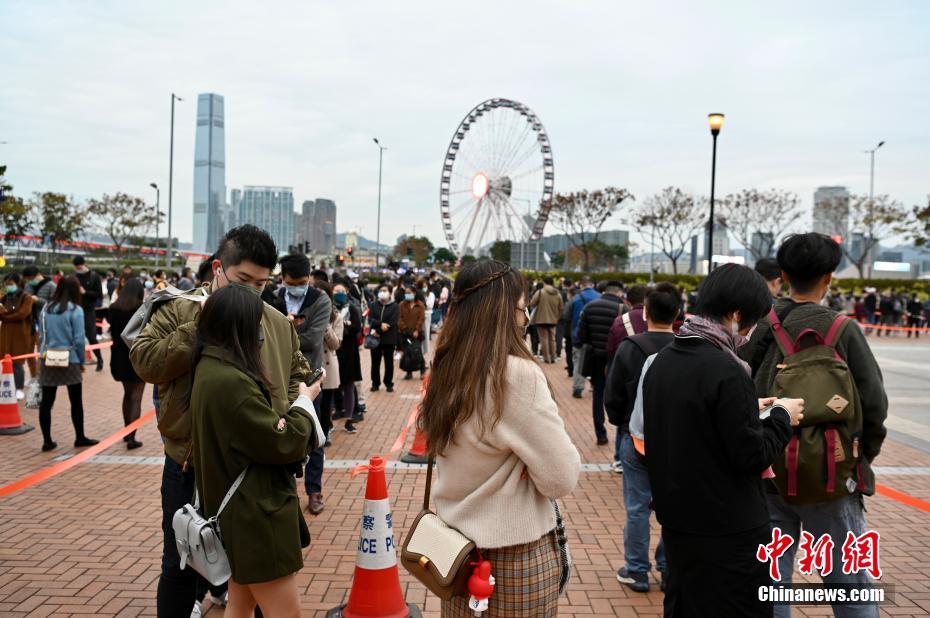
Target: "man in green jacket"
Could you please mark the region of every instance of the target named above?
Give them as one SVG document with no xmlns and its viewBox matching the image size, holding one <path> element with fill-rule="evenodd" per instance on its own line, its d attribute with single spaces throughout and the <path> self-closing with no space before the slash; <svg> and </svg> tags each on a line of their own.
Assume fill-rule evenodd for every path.
<svg viewBox="0 0 930 618">
<path fill-rule="evenodd" d="M 191 463 L 192 450 L 191 417 L 185 403 L 191 380 L 191 349 L 196 329 L 196 321 L 208 292 L 207 288 L 198 288 L 179 298 L 160 305 L 132 346 L 129 356 L 138 375 L 147 382 L 157 385 L 160 402 L 159 428 L 164 440 L 166 456 L 161 489 L 163 513 L 162 526 L 164 537 L 161 574 L 157 592 L 157 615 L 161 618 L 189 617 L 196 601 L 198 576 L 191 568 L 182 570 L 172 527 L 173 513 L 194 498 L 194 473 Z M 243 285 L 260 295 L 277 261 L 277 249 L 268 233 L 252 225 L 244 225 L 228 232 L 220 244 L 212 268 L 214 276 L 210 291 L 229 285 Z M 283 415 L 298 396 L 300 384 L 311 371 L 300 351 L 297 335 L 287 318 L 271 306 L 265 304 L 262 323 L 263 336 L 262 361 L 276 388 L 272 403 L 274 409 Z"/>
<path fill-rule="evenodd" d="M 772 487 L 767 497 L 772 526 L 798 540 L 802 528 L 818 538 L 828 533 L 834 542 L 833 557 L 835 566 L 832 572 L 823 578 L 826 585 L 847 585 L 863 588 L 869 587 L 870 579 L 866 572 L 844 574 L 842 567 L 842 549 L 847 533 L 851 531 L 858 537 L 867 530 L 864 496 L 874 494 L 874 478 L 870 463 L 879 453 L 886 435 L 885 423 L 888 405 L 881 372 L 861 329 L 853 323 L 846 326 L 837 340 L 836 350 L 846 362 L 852 375 L 862 408 L 861 451 L 863 456 L 859 487 L 842 497 L 829 501 L 798 505 L 788 504 Z M 830 238 L 819 233 L 793 235 L 782 243 L 777 255 L 783 278 L 789 287 L 789 297 L 776 300 L 773 310 L 792 341 L 807 328 L 825 334 L 838 313 L 820 303 L 828 292 L 833 274 L 841 259 L 840 247 Z M 764 397 L 772 394 L 782 356 L 771 332 L 770 321 L 766 318 L 760 322 L 748 344 L 740 349 L 740 355 L 750 363 L 759 396 Z M 840 617 L 877 617 L 879 613 L 876 605 L 836 605 L 833 610 Z M 778 559 L 783 582 L 791 584 L 797 542 Z M 790 615 L 790 605 L 776 605 L 775 617 L 786 618 Z"/>
</svg>

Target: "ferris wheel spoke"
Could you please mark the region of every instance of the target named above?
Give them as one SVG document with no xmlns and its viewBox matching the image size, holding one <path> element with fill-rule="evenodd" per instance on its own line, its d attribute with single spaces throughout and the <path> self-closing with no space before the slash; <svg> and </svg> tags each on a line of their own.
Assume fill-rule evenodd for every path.
<svg viewBox="0 0 930 618">
<path fill-rule="evenodd" d="M 511 114 L 509 120 L 499 133 L 497 138 L 494 161 L 495 174 L 499 176 L 503 174 L 502 164 L 514 131 L 518 127 Z"/>
<path fill-rule="evenodd" d="M 529 175 L 543 170 L 545 165 L 539 165 L 539 166 L 529 169 L 523 172 L 518 173 L 510 177 L 512 181 L 523 178 Z"/>
<path fill-rule="evenodd" d="M 527 145 L 516 155 L 512 157 L 507 163 L 507 169 L 512 170 L 520 169 L 524 162 L 531 156 L 539 152 L 539 144 L 536 142 L 532 142 Z"/>
<path fill-rule="evenodd" d="M 512 169 L 510 162 L 525 146 L 528 140 L 533 135 L 532 128 L 528 123 L 523 122 L 523 130 L 517 135 L 515 139 L 509 141 L 506 147 L 501 153 L 500 170 L 500 174 L 504 174 L 508 172 Z"/>
<path fill-rule="evenodd" d="M 521 117 L 510 123 L 509 130 L 503 142 L 503 147 L 499 154 L 498 164 L 499 168 L 498 171 L 502 173 L 504 171 L 501 168 L 513 146 L 515 140 L 518 142 L 522 140 L 521 136 L 524 135 L 528 128 L 527 124 L 523 120 Z"/>
<path fill-rule="evenodd" d="M 481 213 L 480 210 L 483 200 L 478 200 L 476 203 L 465 238 L 463 245 L 464 250 L 472 249 L 470 244 L 471 236 L 474 230 L 475 224 L 478 220 Z"/>
<path fill-rule="evenodd" d="M 516 217 L 520 224 L 520 229 L 523 234 L 523 238 L 528 237 L 530 231 L 528 225 L 524 219 L 522 215 L 518 214 L 512 203 L 508 200 L 506 203 L 506 206 L 512 216 Z"/>
<path fill-rule="evenodd" d="M 489 207 L 491 208 L 486 208 L 487 213 L 484 218 L 484 223 L 482 227 L 476 242 L 475 250 L 479 252 L 483 246 L 489 224 L 493 215 L 493 207 Z"/>
<path fill-rule="evenodd" d="M 465 210 L 472 204 L 476 201 L 474 197 L 470 196 L 467 200 L 457 205 L 449 211 L 451 218 L 461 213 Z"/>
</svg>

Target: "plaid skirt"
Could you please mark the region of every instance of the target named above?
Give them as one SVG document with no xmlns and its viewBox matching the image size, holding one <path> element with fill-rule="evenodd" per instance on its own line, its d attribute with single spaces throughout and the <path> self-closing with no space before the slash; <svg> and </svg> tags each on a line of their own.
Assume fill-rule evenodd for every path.
<svg viewBox="0 0 930 618">
<path fill-rule="evenodd" d="M 483 557 L 490 561 L 495 582 L 495 588 L 489 600 L 488 612 L 484 615 L 493 618 L 545 618 L 557 616 L 561 564 L 555 530 L 535 541 L 527 544 L 494 549 L 480 550 Z M 441 618 L 474 618 L 474 614 L 468 607 L 468 598 L 455 597 L 449 601 L 442 601 Z"/>
</svg>

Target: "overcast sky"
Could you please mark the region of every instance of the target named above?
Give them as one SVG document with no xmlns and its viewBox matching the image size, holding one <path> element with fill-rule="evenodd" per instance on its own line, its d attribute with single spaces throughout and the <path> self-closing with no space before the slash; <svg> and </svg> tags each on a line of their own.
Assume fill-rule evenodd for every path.
<svg viewBox="0 0 930 618">
<path fill-rule="evenodd" d="M 385 143 L 382 242 L 415 230 L 444 245 L 437 195 L 444 151 L 458 123 L 473 106 L 490 97 L 514 98 L 534 109 L 546 127 L 554 151 L 556 192 L 619 184 L 641 199 L 671 184 L 708 194 L 711 139 L 705 122 L 708 111 L 727 113 L 718 151 L 718 195 L 748 187 L 788 189 L 799 193 L 809 208 L 816 186 L 842 184 L 854 192 L 868 192 L 868 156 L 861 151 L 884 139 L 888 144 L 877 154 L 876 193 L 889 193 L 910 206 L 927 199 L 930 183 L 930 2 L 658 2 L 272 2 L 56 2 L 4 0 L 0 5 L 0 76 L 0 158 L 18 195 L 46 189 L 69 193 L 80 199 L 121 191 L 155 200 L 149 182 L 168 186 L 170 92 L 185 98 L 176 108 L 174 231 L 182 240 L 190 240 L 196 97 L 211 91 L 225 96 L 227 189 L 249 184 L 294 186 L 295 203 L 326 196 L 338 204 L 338 228 L 375 237 L 378 155 L 372 136 Z"/>
</svg>

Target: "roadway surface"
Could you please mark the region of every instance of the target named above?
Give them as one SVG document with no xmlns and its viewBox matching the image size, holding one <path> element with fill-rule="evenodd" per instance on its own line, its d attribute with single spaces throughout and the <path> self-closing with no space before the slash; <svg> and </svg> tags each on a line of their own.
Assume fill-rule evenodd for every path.
<svg viewBox="0 0 930 618">
<path fill-rule="evenodd" d="M 887 338 L 869 337 L 873 352 L 882 370 L 889 401 L 889 417 L 886 424 L 891 437 L 930 454 L 930 411 L 927 406 L 930 399 L 930 337 L 923 336 L 918 343 L 900 335 Z"/>
</svg>

